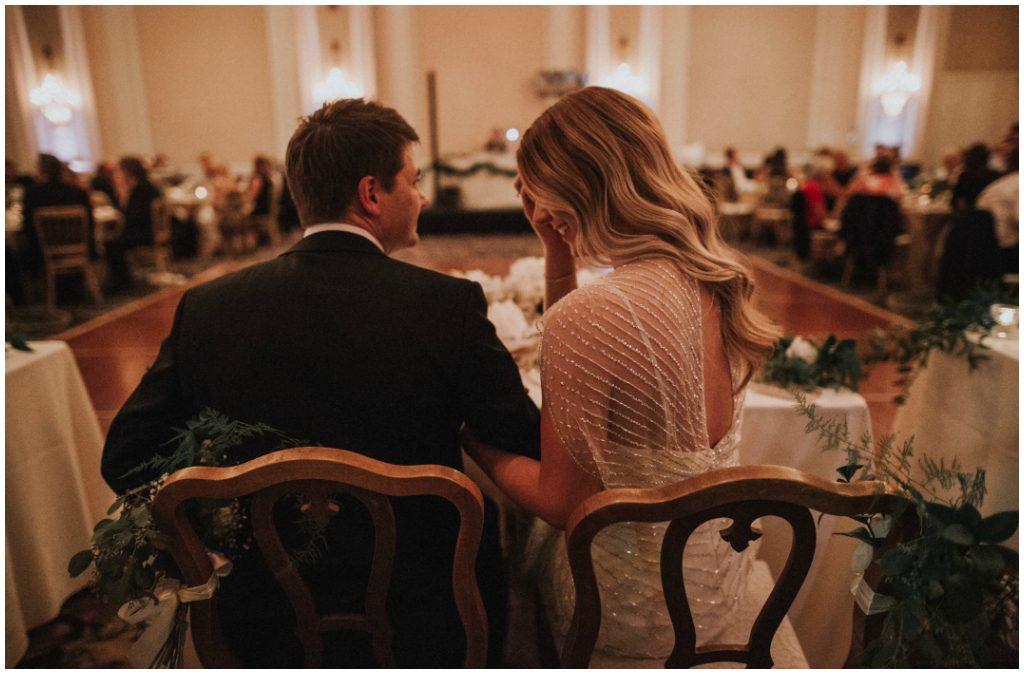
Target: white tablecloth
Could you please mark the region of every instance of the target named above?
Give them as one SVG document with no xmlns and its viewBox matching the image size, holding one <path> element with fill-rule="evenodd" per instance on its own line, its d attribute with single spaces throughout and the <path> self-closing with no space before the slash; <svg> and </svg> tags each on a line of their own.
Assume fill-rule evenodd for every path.
<svg viewBox="0 0 1024 674">
<path fill-rule="evenodd" d="M 817 528 L 817 551 L 806 580 L 789 614 L 810 666 L 816 668 L 842 667 L 848 653 L 852 626 L 853 598 L 849 590 L 853 577 L 851 558 L 857 543 L 853 538 L 832 535 L 834 531 L 849 531 L 859 526 L 851 520 L 837 521 L 830 516 L 822 519 Z M 807 419 L 795 410 L 795 399 L 781 390 L 754 384 L 748 388 L 741 423 L 740 463 L 744 465 L 782 465 L 797 468 L 827 480 L 835 480 L 838 476 L 836 469 L 845 463 L 845 452 L 822 452 L 816 434 L 806 434 Z M 871 430 L 870 412 L 863 397 L 850 391 L 823 390 L 809 397 L 822 418 L 845 418 L 852 438 L 857 439 Z M 766 518 L 760 522 L 764 532 L 759 557 L 765 560 L 776 575 L 782 570 L 789 548 L 789 527 L 777 519 Z M 524 384 L 535 403 L 541 404 L 540 378 L 537 369 L 522 373 Z"/>
<path fill-rule="evenodd" d="M 520 208 L 521 204 L 514 188 L 514 177 L 494 173 L 482 168 L 475 174 L 463 177 L 441 175 L 441 183 L 445 186 L 458 186 L 461 194 L 461 208 L 468 210 L 513 209 Z M 467 170 L 477 164 L 490 164 L 500 169 L 515 171 L 516 167 L 515 156 L 510 153 L 474 153 L 467 156 L 446 158 L 444 162 L 459 170 Z"/>
<path fill-rule="evenodd" d="M 6 354 L 6 488 L 5 571 L 6 665 L 11 668 L 22 657 L 28 644 L 27 631 L 56 617 L 65 598 L 88 582 L 88 573 L 74 580 L 68 577 L 67 562 L 75 552 L 89 547 L 92 528 L 103 516 L 114 497 L 101 478 L 99 471 L 103 437 L 92 405 L 69 347 L 63 342 L 32 342 L 33 353 L 10 350 Z"/>
<path fill-rule="evenodd" d="M 852 626 L 853 598 L 849 590 L 853 577 L 851 558 L 858 541 L 846 537 L 833 535 L 833 531 L 849 531 L 859 526 L 851 520 L 825 516 L 817 526 L 817 550 L 806 580 L 788 615 L 812 668 L 841 667 L 848 653 Z M 836 469 L 845 463 L 845 452 L 821 451 L 817 433 L 807 434 L 805 430 L 807 419 L 794 409 L 795 400 L 783 391 L 753 384 L 748 389 L 741 427 L 740 462 L 744 465 L 782 465 L 796 468 L 830 481 L 839 477 Z M 808 399 L 817 406 L 821 418 L 844 418 L 852 438 L 857 439 L 871 430 L 870 413 L 863 397 L 853 392 L 826 389 Z M 759 555 L 778 576 L 784 566 L 790 539 L 789 526 L 774 518 L 765 518 L 760 523 L 765 532 Z"/>
<path fill-rule="evenodd" d="M 991 357 L 971 373 L 965 358 L 951 356 L 937 350 L 930 354 L 927 366 L 919 372 L 909 390 L 906 404 L 899 411 L 894 422 L 894 432 L 899 440 L 914 436 L 915 457 L 925 453 L 935 459 L 945 458 L 947 465 L 954 458 L 958 458 L 963 469 L 971 472 L 977 467 L 985 468 L 987 493 L 981 510 L 984 515 L 1007 510 L 1017 510 L 1019 501 L 1019 431 L 1018 400 L 1019 340 L 989 337 L 985 341 Z M 1019 532 L 1007 544 L 1018 549 Z"/>
</svg>

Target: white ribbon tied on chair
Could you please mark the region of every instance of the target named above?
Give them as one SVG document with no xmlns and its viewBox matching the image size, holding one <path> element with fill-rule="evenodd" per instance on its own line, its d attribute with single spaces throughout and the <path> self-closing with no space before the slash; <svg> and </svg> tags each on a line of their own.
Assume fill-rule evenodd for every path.
<svg viewBox="0 0 1024 674">
<path fill-rule="evenodd" d="M 211 599 L 219 584 L 219 578 L 228 575 L 232 569 L 232 563 L 220 553 L 208 553 L 213 567 L 213 572 L 205 584 L 183 588 L 177 579 L 162 579 L 154 589 L 155 601 L 150 597 L 128 601 L 119 608 L 118 615 L 121 619 L 130 624 L 145 623 L 145 630 L 129 650 L 128 657 L 130 665 L 135 668 L 148 668 L 173 631 L 177 609 L 180 604 Z"/>
</svg>

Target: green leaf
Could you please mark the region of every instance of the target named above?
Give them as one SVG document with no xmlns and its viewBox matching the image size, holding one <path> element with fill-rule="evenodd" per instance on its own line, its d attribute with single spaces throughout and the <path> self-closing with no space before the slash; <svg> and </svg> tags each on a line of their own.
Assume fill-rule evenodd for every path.
<svg viewBox="0 0 1024 674">
<path fill-rule="evenodd" d="M 957 523 L 948 525 L 943 529 L 941 534 L 942 538 L 959 545 L 971 545 L 975 542 L 975 538 L 969 529 L 962 524 Z"/>
<path fill-rule="evenodd" d="M 957 521 L 957 514 L 954 509 L 942 504 L 934 502 L 928 502 L 924 505 L 928 516 L 944 524 L 948 524 Z"/>
<path fill-rule="evenodd" d="M 897 576 L 905 572 L 911 567 L 913 560 L 912 556 L 900 547 L 894 547 L 883 556 L 880 563 L 882 575 L 888 577 Z"/>
<path fill-rule="evenodd" d="M 881 545 L 882 541 L 871 536 L 871 534 L 867 528 L 863 527 L 861 527 L 849 532 L 835 532 L 834 535 L 851 537 L 869 544 L 876 548 Z"/>
<path fill-rule="evenodd" d="M 863 464 L 848 464 L 850 465 L 845 465 L 837 469 L 837 471 L 844 479 L 838 480 L 842 482 L 849 482 L 860 468 L 864 468 Z"/>
<path fill-rule="evenodd" d="M 77 552 L 70 560 L 68 566 L 68 572 L 72 578 L 79 576 L 92 565 L 94 559 L 92 549 L 87 549 Z"/>
<path fill-rule="evenodd" d="M 903 625 L 903 629 L 901 637 L 904 639 L 912 639 L 920 635 L 924 628 L 927 618 L 927 613 L 922 600 L 909 600 L 900 604 L 900 609 Z"/>
<path fill-rule="evenodd" d="M 993 546 L 976 546 L 971 548 L 967 556 L 979 574 L 992 578 L 996 578 L 1000 577 L 1006 567 L 1004 559 L 998 550 Z"/>
<path fill-rule="evenodd" d="M 957 623 L 964 623 L 970 620 L 982 610 L 983 602 L 983 593 L 981 587 L 973 579 L 966 575 L 957 573 L 950 576 L 942 583 L 945 593 L 942 602 L 943 613 L 950 622 Z"/>
<path fill-rule="evenodd" d="M 1006 540 L 1011 537 L 1018 527 L 1019 521 L 1019 515 L 1018 511 L 1007 511 L 997 513 L 983 519 L 979 524 L 976 530 L 976 534 L 981 541 L 996 543 Z"/>
<path fill-rule="evenodd" d="M 123 504 L 125 496 L 118 496 L 108 509 L 106 514 L 111 515 L 115 514 L 121 507 Z"/>
<path fill-rule="evenodd" d="M 975 507 L 969 503 L 966 503 L 957 510 L 958 517 L 957 521 L 965 525 L 970 531 L 974 532 L 976 528 L 982 520 L 981 515 Z"/>
</svg>

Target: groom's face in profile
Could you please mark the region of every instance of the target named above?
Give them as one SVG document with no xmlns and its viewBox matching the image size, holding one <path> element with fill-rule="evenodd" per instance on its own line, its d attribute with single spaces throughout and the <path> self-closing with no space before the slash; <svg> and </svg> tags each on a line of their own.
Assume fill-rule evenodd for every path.
<svg viewBox="0 0 1024 674">
<path fill-rule="evenodd" d="M 429 203 L 420 190 L 420 173 L 415 166 L 411 143 L 404 150 L 403 165 L 395 178 L 391 191 L 381 193 L 381 209 L 382 233 L 385 239 L 380 242 L 388 252 L 414 246 L 418 241 L 417 226 L 420 210 Z"/>
</svg>

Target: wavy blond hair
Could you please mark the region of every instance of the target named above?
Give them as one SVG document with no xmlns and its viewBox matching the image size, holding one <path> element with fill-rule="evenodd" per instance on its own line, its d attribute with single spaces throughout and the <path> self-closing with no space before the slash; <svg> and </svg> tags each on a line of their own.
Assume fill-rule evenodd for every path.
<svg viewBox="0 0 1024 674">
<path fill-rule="evenodd" d="M 721 240 L 713 204 L 697 182 L 674 162 L 661 126 L 652 113 L 636 99 L 609 88 L 588 87 L 566 96 L 543 113 L 525 133 L 517 153 L 518 172 L 529 195 L 553 211 L 574 215 L 579 224 L 575 245 L 578 255 L 591 262 L 613 266 L 645 258 L 660 257 L 673 259 L 682 271 L 708 287 L 720 309 L 723 342 L 730 359 L 746 365 L 745 384 L 771 351 L 780 331 L 751 304 L 753 286 L 750 269 L 744 257 Z"/>
</svg>

